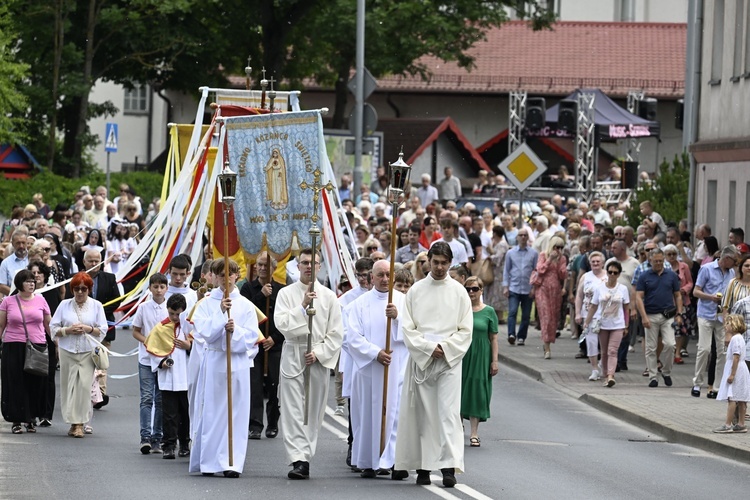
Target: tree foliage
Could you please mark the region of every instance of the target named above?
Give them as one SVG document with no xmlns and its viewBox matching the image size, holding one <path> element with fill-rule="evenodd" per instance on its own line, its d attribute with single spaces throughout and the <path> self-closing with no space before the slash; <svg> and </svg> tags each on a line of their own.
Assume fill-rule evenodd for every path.
<svg viewBox="0 0 750 500">
<path fill-rule="evenodd" d="M 8 2 L 0 6 L 0 143 L 23 143 L 27 136 L 27 121 L 24 115 L 28 102 L 21 90 L 26 84 L 26 79 L 29 67 L 28 65 L 17 61 L 18 35 L 12 30 L 12 17 L 8 7 L 13 2 Z"/>
<path fill-rule="evenodd" d="M 687 217 L 688 196 L 689 188 L 689 159 L 686 152 L 681 155 L 676 155 L 672 162 L 664 160 L 659 167 L 657 177 L 649 184 L 640 184 L 631 202 L 631 207 L 627 213 L 628 220 L 631 226 L 637 227 L 643 217 L 640 213 L 639 204 L 644 201 L 651 201 L 654 210 L 662 216 L 665 221 L 677 223 Z"/>
</svg>

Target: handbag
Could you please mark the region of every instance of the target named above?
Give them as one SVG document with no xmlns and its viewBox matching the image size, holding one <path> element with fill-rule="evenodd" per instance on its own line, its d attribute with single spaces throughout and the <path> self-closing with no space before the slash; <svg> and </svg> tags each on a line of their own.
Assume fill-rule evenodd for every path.
<svg viewBox="0 0 750 500">
<path fill-rule="evenodd" d="M 492 263 L 490 259 L 486 258 L 478 262 L 475 262 L 472 266 L 472 274 L 480 279 L 483 283 L 485 287 L 489 286 L 494 280 L 494 273 Z"/>
<path fill-rule="evenodd" d="M 47 377 L 49 372 L 49 353 L 46 344 L 41 348 L 36 346 L 30 341 L 25 318 L 19 296 L 15 295 L 20 310 L 26 338 L 26 347 L 24 365 L 24 371 L 35 376 Z"/>
<path fill-rule="evenodd" d="M 92 359 L 95 365 L 98 370 L 108 370 L 109 366 L 109 353 L 108 349 L 92 336 L 89 334 L 87 334 L 92 341 L 96 344 L 92 351 Z"/>
<path fill-rule="evenodd" d="M 531 274 L 530 277 L 529 283 L 533 286 L 539 286 L 542 284 L 542 280 L 538 273 L 536 269 L 534 269 Z"/>
</svg>

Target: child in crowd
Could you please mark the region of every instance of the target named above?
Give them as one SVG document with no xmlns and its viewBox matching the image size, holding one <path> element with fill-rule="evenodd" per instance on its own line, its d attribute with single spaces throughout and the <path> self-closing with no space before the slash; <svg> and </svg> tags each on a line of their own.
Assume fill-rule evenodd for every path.
<svg viewBox="0 0 750 500">
<path fill-rule="evenodd" d="M 742 315 L 731 314 L 724 320 L 726 353 L 726 361 L 717 400 L 728 400 L 726 423 L 713 431 L 717 433 L 744 433 L 748 431 L 745 425 L 745 415 L 747 403 L 750 399 L 750 372 L 745 362 L 746 352 L 746 345 L 743 335 L 746 330 L 746 325 Z M 737 412 L 737 424 L 733 425 L 733 420 Z"/>
<path fill-rule="evenodd" d="M 394 282 L 394 288 L 399 291 L 405 294 L 411 287 L 414 283 L 414 278 L 411 272 L 406 268 L 402 268 L 395 271 Z"/>
<path fill-rule="evenodd" d="M 162 395 L 163 459 L 174 459 L 177 442 L 179 437 L 179 457 L 189 457 L 189 435 L 188 378 L 188 353 L 191 347 L 191 338 L 181 330 L 180 314 L 187 308 L 185 297 L 180 294 L 174 294 L 167 301 L 168 317 L 156 325 L 151 331 L 145 341 L 145 346 L 151 357 L 151 368 L 157 373 L 158 385 Z"/>
<path fill-rule="evenodd" d="M 168 300 L 174 294 L 181 294 L 185 296 L 187 305 L 186 309 L 188 312 L 197 301 L 196 291 L 191 289 L 187 282 L 191 274 L 192 263 L 187 255 L 183 254 L 179 254 L 170 261 L 168 269 L 169 281 L 169 285 L 165 296 Z"/>
<path fill-rule="evenodd" d="M 156 375 L 152 370 L 150 356 L 144 345 L 148 335 L 155 326 L 168 316 L 165 296 L 168 286 L 168 281 L 165 275 L 160 273 L 156 273 L 149 278 L 149 290 L 151 297 L 145 301 L 139 306 L 133 319 L 133 336 L 139 343 L 138 359 L 140 394 L 140 444 L 139 448 L 142 454 L 161 453 L 162 429 L 162 401 Z M 152 423 L 152 407 L 154 414 Z"/>
</svg>

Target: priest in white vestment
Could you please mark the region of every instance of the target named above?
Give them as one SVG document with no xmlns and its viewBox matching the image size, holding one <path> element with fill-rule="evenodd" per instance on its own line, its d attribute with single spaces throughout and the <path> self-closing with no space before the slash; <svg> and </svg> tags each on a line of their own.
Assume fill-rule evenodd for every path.
<svg viewBox="0 0 750 500">
<path fill-rule="evenodd" d="M 346 307 L 364 294 L 368 292 L 372 287 L 371 273 L 373 265 L 373 261 L 368 256 L 357 260 L 355 264 L 355 275 L 358 283 L 357 287 L 352 289 L 340 296 L 338 300 L 342 310 L 342 319 L 344 336 L 338 368 L 342 386 L 341 394 L 343 398 L 350 398 L 351 394 L 351 386 L 352 374 L 351 376 L 352 363 L 348 351 L 346 335 L 347 329 L 347 317 L 345 313 Z M 348 446 L 346 464 L 351 466 L 351 459 L 353 436 L 350 423 L 349 427 Z M 343 412 L 339 412 L 338 406 L 336 414 L 343 415 Z"/>
<path fill-rule="evenodd" d="M 408 355 L 401 332 L 399 311 L 403 311 L 404 294 L 394 290 L 392 303 L 388 303 L 390 263 L 384 260 L 375 262 L 372 272 L 374 288 L 356 300 L 345 309 L 347 328 L 346 338 L 352 363 L 352 380 L 350 410 L 353 435 L 352 465 L 362 470 L 361 478 L 374 478 L 380 469 L 391 470 L 394 479 L 405 479 L 409 472 L 392 470 L 395 463 L 395 450 L 398 414 L 405 366 Z M 384 371 L 385 365 L 389 365 L 384 451 L 380 451 Z M 387 318 L 391 318 L 391 340 L 389 352 L 385 351 L 387 323 Z"/>
<path fill-rule="evenodd" d="M 192 427 L 194 439 L 190 457 L 189 473 L 200 472 L 206 475 L 223 472 L 226 477 L 238 477 L 243 470 L 247 449 L 247 429 L 249 424 L 250 402 L 250 371 L 252 360 L 258 352 L 259 329 L 255 306 L 240 294 L 235 285 L 240 270 L 236 262 L 229 260 L 229 283 L 224 283 L 224 259 L 218 259 L 211 264 L 217 286 L 206 298 L 198 303 L 192 317 L 194 328 L 193 336 L 204 341 L 205 348 L 198 374 L 195 393 L 195 411 L 190 415 L 196 419 Z M 227 348 L 226 333 L 231 333 L 233 456 L 233 465 L 229 466 L 228 439 L 227 364 Z M 224 298 L 225 285 L 229 290 L 229 298 Z"/>
<path fill-rule="evenodd" d="M 464 287 L 447 275 L 452 259 L 452 251 L 446 242 L 434 243 L 428 253 L 431 271 L 427 277 L 414 284 L 406 295 L 401 325 L 405 344 L 410 354 L 405 372 L 397 435 L 395 469 L 417 470 L 417 484 L 430 484 L 430 470 L 441 469 L 444 487 L 453 487 L 456 483 L 455 472 L 462 472 L 464 467 L 464 440 L 460 411 L 462 360 L 472 341 L 473 317 L 470 299 Z"/>
<path fill-rule="evenodd" d="M 319 431 L 324 418 L 330 377 L 329 370 L 334 369 L 338 360 L 343 339 L 341 309 L 335 293 L 316 282 L 313 293 L 310 289 L 312 264 L 319 270 L 321 259 L 317 253 L 314 265 L 312 249 L 304 249 L 298 257 L 300 280 L 279 291 L 274 314 L 276 326 L 285 338 L 281 359 L 281 373 L 279 386 L 281 411 L 281 429 L 286 455 L 293 468 L 288 474 L 289 479 L 309 479 L 309 462 L 315 453 Z M 310 383 L 308 425 L 304 425 L 305 400 L 304 371 L 310 365 Z M 307 354 L 307 339 L 309 331 L 307 310 L 311 303 L 316 313 L 313 317 L 312 340 L 312 351 Z"/>
</svg>

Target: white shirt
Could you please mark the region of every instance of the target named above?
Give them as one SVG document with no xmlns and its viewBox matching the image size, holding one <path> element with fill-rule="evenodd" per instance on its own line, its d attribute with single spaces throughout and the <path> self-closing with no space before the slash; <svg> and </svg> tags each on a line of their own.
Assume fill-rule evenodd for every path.
<svg viewBox="0 0 750 500">
<path fill-rule="evenodd" d="M 468 254 L 465 245 L 461 242 L 456 239 L 451 240 L 450 242 L 446 241 L 442 238 L 434 241 L 430 246 L 432 247 L 435 243 L 440 242 L 446 242 L 451 248 L 453 255 L 453 259 L 451 263 L 451 266 L 468 263 Z"/>
<path fill-rule="evenodd" d="M 133 319 L 133 327 L 137 327 L 141 329 L 141 334 L 147 338 L 149 334 L 154 327 L 168 316 L 166 304 L 166 298 L 162 303 L 158 304 L 151 299 L 146 299 L 138 308 Z M 147 352 L 143 343 L 138 343 L 138 363 L 147 366 L 151 366 L 151 355 Z"/>
<path fill-rule="evenodd" d="M 71 298 L 61 302 L 50 322 L 50 330 L 52 337 L 56 336 L 61 328 L 68 327 L 79 322 L 97 328 L 100 332 L 99 336 L 93 335 L 100 342 L 106 334 L 108 326 L 107 321 L 102 304 L 94 299 L 88 297 L 83 307 L 79 309 L 75 303 L 75 299 Z M 92 351 L 96 344 L 90 340 L 88 335 L 67 335 L 62 337 L 57 337 L 59 348 L 72 353 L 80 353 Z"/>
</svg>

